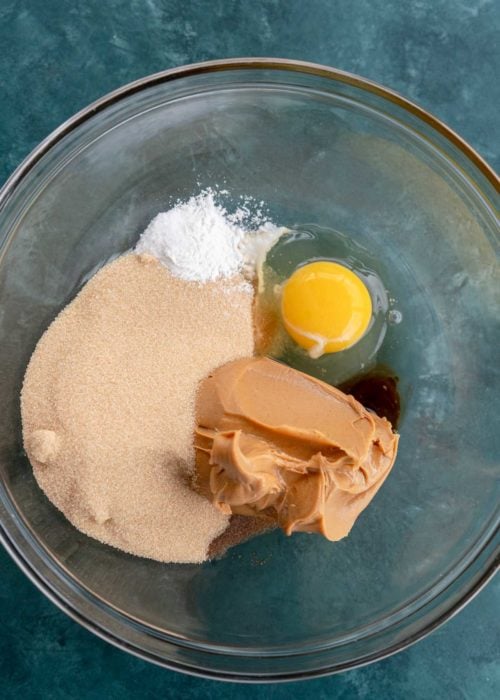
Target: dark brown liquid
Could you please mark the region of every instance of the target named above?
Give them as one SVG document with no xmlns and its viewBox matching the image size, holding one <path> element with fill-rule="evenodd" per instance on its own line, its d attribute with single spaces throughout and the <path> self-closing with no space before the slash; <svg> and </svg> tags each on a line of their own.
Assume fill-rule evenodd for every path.
<svg viewBox="0 0 500 700">
<path fill-rule="evenodd" d="M 339 387 L 344 392 L 353 396 L 365 407 L 371 410 L 381 417 L 387 418 L 395 430 L 398 426 L 401 410 L 400 396 L 398 390 L 398 377 L 393 374 L 389 369 L 380 367 L 366 374 L 350 380 Z"/>
</svg>

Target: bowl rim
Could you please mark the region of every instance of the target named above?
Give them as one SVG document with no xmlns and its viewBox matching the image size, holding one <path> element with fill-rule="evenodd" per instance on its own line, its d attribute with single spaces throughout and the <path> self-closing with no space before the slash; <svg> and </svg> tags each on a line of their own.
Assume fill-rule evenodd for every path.
<svg viewBox="0 0 500 700">
<path fill-rule="evenodd" d="M 13 172 L 0 189 L 0 211 L 8 197 L 26 174 L 54 145 L 83 122 L 124 98 L 150 87 L 182 78 L 209 73 L 231 70 L 245 70 L 260 69 L 277 70 L 308 74 L 335 80 L 365 90 L 390 101 L 420 119 L 447 139 L 463 153 L 479 170 L 496 190 L 500 192 L 500 178 L 493 169 L 460 135 L 431 113 L 399 93 L 376 82 L 362 77 L 356 74 L 313 62 L 271 57 L 243 57 L 207 61 L 183 65 L 154 73 L 126 84 L 102 96 L 66 120 L 35 147 Z"/>
<path fill-rule="evenodd" d="M 0 189 L 0 212 L 21 182 L 44 155 L 66 136 L 90 118 L 125 98 L 150 87 L 193 76 L 226 71 L 265 69 L 311 75 L 337 81 L 366 91 L 391 102 L 425 123 L 455 146 L 481 173 L 496 191 L 500 191 L 500 179 L 484 159 L 458 134 L 431 113 L 391 89 L 352 73 L 310 62 L 270 57 L 244 57 L 208 61 L 184 65 L 158 72 L 131 82 L 103 96 L 75 114 L 48 135 L 18 166 Z M 258 675 L 235 674 L 197 669 L 190 665 L 164 659 L 129 643 L 110 632 L 84 615 L 73 605 L 51 587 L 29 562 L 10 536 L 0 518 L 0 541 L 20 568 L 42 593 L 70 617 L 87 629 L 115 646 L 145 660 L 192 675 L 221 680 L 251 682 L 289 681 L 323 676 L 353 668 L 360 667 L 387 657 L 404 649 L 426 636 L 456 614 L 475 597 L 500 568 L 500 554 L 494 550 L 488 564 L 470 587 L 461 596 L 421 629 L 389 647 L 358 660 L 353 660 L 329 667 L 303 671 Z M 498 527 L 491 535 L 490 544 L 498 531 Z"/>
</svg>

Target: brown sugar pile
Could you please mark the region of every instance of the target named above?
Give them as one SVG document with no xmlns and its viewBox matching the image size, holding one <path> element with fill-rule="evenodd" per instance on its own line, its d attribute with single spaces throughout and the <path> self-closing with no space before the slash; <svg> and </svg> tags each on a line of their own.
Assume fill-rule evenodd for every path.
<svg viewBox="0 0 500 700">
<path fill-rule="evenodd" d="M 120 258 L 99 271 L 63 311 L 40 339 L 26 372 L 21 399 L 24 443 L 38 483 L 49 498 L 79 530 L 103 542 L 134 554 L 166 562 L 200 562 L 206 559 L 212 542 L 226 530 L 229 519 L 190 487 L 193 452 L 194 403 L 197 385 L 212 369 L 236 358 L 252 355 L 254 346 L 252 322 L 252 290 L 239 278 L 199 284 L 174 278 L 154 257 L 131 254 Z"/>
<path fill-rule="evenodd" d="M 235 546 L 260 535 L 275 529 L 276 525 L 266 519 L 260 518 L 237 515 L 232 515 L 230 521 L 229 526 L 216 538 L 211 542 L 208 552 L 208 559 L 218 559 L 224 556 L 228 550 Z"/>
</svg>

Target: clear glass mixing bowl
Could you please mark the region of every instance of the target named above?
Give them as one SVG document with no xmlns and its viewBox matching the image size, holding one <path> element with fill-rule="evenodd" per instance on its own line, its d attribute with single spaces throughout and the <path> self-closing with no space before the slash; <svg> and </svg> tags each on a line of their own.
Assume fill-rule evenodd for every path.
<svg viewBox="0 0 500 700">
<path fill-rule="evenodd" d="M 0 198 L 0 391 L 2 407 L 0 430 L 0 535 L 7 549 L 39 588 L 66 612 L 95 633 L 126 650 L 169 667 L 214 677 L 251 680 L 300 678 L 345 669 L 384 657 L 423 636 L 461 607 L 493 573 L 497 551 L 499 430 L 495 423 L 499 383 L 498 281 L 496 263 L 498 232 L 494 211 L 499 185 L 489 167 L 461 139 L 430 115 L 388 90 L 351 75 L 315 65 L 276 60 L 247 59 L 190 66 L 149 77 L 109 95 L 65 123 L 33 152 L 5 185 Z M 314 536 L 272 533 L 236 548 L 222 560 L 202 565 L 165 565 L 127 555 L 83 536 L 52 506 L 37 487 L 20 440 L 19 390 L 29 356 L 44 329 L 95 269 L 132 245 L 150 219 L 176 199 L 216 184 L 269 203 L 272 220 L 285 225 L 309 223 L 330 227 L 353 237 L 383 263 L 404 322 L 388 333 L 380 357 L 400 375 L 404 407 L 399 458 L 389 479 L 347 539 L 334 545 Z"/>
</svg>

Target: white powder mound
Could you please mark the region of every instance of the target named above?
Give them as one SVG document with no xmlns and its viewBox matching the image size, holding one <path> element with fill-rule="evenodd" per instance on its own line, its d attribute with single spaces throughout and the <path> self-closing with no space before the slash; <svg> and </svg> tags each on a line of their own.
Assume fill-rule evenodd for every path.
<svg viewBox="0 0 500 700">
<path fill-rule="evenodd" d="M 135 250 L 137 254 L 146 253 L 157 257 L 173 275 L 183 280 L 203 282 L 232 277 L 242 271 L 250 280 L 255 276 L 267 253 L 286 229 L 280 228 L 268 221 L 263 221 L 256 230 L 246 231 L 241 225 L 248 212 L 248 207 L 240 208 L 232 215 L 216 202 L 213 191 L 207 190 L 185 202 L 181 202 L 167 212 L 160 213 L 154 218 L 141 236 Z M 251 222 L 257 224 L 255 216 Z"/>
</svg>

